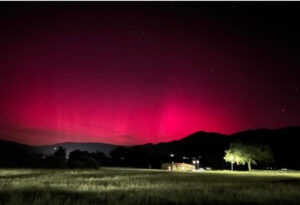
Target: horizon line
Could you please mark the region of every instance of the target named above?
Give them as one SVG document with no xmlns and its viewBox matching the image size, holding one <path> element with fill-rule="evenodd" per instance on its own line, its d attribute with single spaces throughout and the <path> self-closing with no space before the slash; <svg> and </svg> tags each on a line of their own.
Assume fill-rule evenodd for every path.
<svg viewBox="0 0 300 205">
<path fill-rule="evenodd" d="M 227 136 L 235 135 L 236 134 L 249 131 L 266 130 L 274 131 L 283 129 L 300 128 L 300 125 L 296 126 L 289 126 L 278 128 L 264 128 L 248 129 L 235 132 L 231 134 L 225 134 L 217 132 L 211 132 L 199 130 L 177 140 L 168 141 L 164 141 L 156 143 L 147 143 L 122 145 L 117 144 L 113 144 L 102 142 L 94 142 L 96 141 L 89 142 L 71 141 L 59 142 L 51 144 L 36 145 L 32 144 L 25 143 L 12 140 L 0 139 L 0 141 L 3 141 L 15 143 L 28 146 L 40 147 L 45 146 L 52 146 L 56 145 L 69 143 L 84 144 L 102 144 L 114 146 L 121 146 L 126 147 L 137 146 L 148 145 L 146 144 L 156 145 L 162 143 L 167 143 L 177 141 L 179 141 L 197 133 L 202 132 L 208 134 L 217 134 Z"/>
</svg>

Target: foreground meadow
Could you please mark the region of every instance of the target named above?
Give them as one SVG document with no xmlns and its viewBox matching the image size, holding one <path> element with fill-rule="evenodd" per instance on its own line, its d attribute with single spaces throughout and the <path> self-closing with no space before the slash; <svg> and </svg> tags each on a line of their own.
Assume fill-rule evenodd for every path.
<svg viewBox="0 0 300 205">
<path fill-rule="evenodd" d="M 69 205 L 84 204 L 126 204 L 130 205 L 139 204 L 143 205 L 148 204 L 300 204 L 300 172 L 237 172 L 221 171 L 199 172 L 172 172 L 156 170 L 129 169 L 113 168 L 102 168 L 98 170 L 42 170 L 20 169 L 0 169 L 0 204 L 10 205 L 11 204 L 26 204 L 30 205 L 39 204 L 65 204 Z"/>
</svg>

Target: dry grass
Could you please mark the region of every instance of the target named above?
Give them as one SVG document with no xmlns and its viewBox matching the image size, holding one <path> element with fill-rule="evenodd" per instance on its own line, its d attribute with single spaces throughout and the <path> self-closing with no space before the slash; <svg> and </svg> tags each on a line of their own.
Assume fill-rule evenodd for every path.
<svg viewBox="0 0 300 205">
<path fill-rule="evenodd" d="M 102 168 L 98 170 L 41 170 L 19 169 L 4 169 L 0 170 L 0 204 L 10 205 L 11 204 L 68 204 L 72 205 L 81 204 L 126 204 L 130 205 L 139 204 L 252 204 L 300 204 L 300 172 L 273 172 L 269 171 L 257 172 L 235 172 L 221 171 L 199 172 L 172 172 L 156 170 L 127 169 L 115 168 Z"/>
</svg>

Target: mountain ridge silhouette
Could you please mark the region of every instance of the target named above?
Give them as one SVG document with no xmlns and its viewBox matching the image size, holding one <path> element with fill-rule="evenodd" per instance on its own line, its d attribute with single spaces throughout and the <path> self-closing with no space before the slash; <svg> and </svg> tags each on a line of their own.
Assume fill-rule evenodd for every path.
<svg viewBox="0 0 300 205">
<path fill-rule="evenodd" d="M 268 144 L 273 151 L 277 167 L 281 167 L 300 168 L 300 161 L 298 157 L 300 154 L 300 150 L 297 142 L 300 138 L 300 126 L 295 126 L 291 127 L 286 127 L 278 129 L 264 129 L 247 130 L 228 135 L 211 132 L 198 131 L 179 140 L 154 144 L 149 143 L 141 145 L 127 146 L 125 147 L 141 147 L 147 150 L 150 155 L 167 156 L 172 153 L 176 156 L 186 156 L 188 157 L 201 156 L 201 160 L 203 164 L 208 164 L 214 167 L 224 167 L 225 163 L 223 159 L 224 151 L 229 148 L 230 143 L 236 140 L 260 144 Z M 92 152 L 102 152 L 109 157 L 110 152 L 120 145 L 107 144 L 98 142 L 96 143 L 91 142 L 83 143 L 71 142 L 59 143 L 51 145 L 33 146 L 5 140 L 0 140 L 0 154 L 10 153 L 20 149 L 36 153 L 49 154 L 53 153 L 56 147 L 60 146 L 66 149 L 68 154 L 69 153 L 76 149 Z"/>
</svg>

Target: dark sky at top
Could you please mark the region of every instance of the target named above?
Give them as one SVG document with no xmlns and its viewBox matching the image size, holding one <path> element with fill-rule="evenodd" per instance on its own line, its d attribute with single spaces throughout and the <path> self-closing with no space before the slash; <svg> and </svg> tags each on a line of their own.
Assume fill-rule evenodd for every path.
<svg viewBox="0 0 300 205">
<path fill-rule="evenodd" d="M 85 142 L 102 142 L 127 145 L 146 143 L 155 143 L 180 139 L 198 130 L 228 134 L 247 129 L 274 128 L 300 125 L 300 67 L 299 56 L 300 50 L 299 3 L 270 2 L 266 3 L 228 3 L 212 2 L 175 3 L 165 2 L 123 3 L 101 2 L 79 3 L 38 2 L 8 3 L 0 2 L 0 138 L 30 144 L 48 144 L 68 141 Z"/>
</svg>

